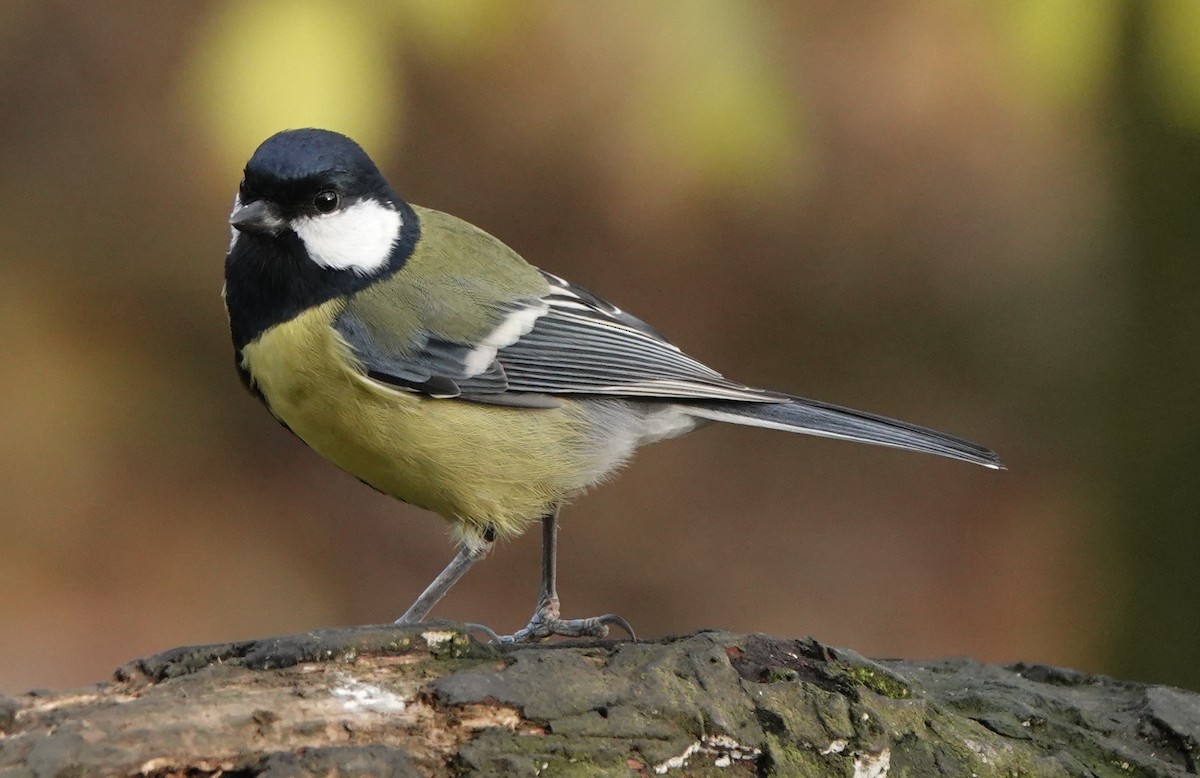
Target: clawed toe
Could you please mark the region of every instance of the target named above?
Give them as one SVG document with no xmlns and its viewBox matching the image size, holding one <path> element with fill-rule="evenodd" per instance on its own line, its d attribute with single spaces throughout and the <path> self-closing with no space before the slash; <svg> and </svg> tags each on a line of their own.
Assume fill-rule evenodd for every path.
<svg viewBox="0 0 1200 778">
<path fill-rule="evenodd" d="M 464 623 L 468 634 L 480 633 L 490 642 L 503 645 L 537 642 L 542 641 L 554 636 L 573 638 L 604 638 L 608 636 L 610 627 L 614 626 L 626 632 L 632 641 L 637 642 L 637 637 L 631 625 L 621 616 L 614 614 L 606 614 L 598 617 L 566 620 L 557 618 L 535 617 L 526 627 L 511 635 L 500 635 L 488 626 L 480 623 Z"/>
<path fill-rule="evenodd" d="M 502 636 L 484 624 L 467 622 L 469 623 L 464 623 L 468 635 L 475 633 L 481 633 L 486 636 L 489 641 L 495 643 L 501 643 L 505 642 L 507 636 Z"/>
<path fill-rule="evenodd" d="M 637 642 L 638 639 L 632 627 L 626 619 L 616 614 L 606 614 L 595 618 L 604 629 L 604 633 L 601 637 L 607 636 L 608 630 L 608 626 L 615 626 L 627 633 L 630 638 L 633 642 Z"/>
<path fill-rule="evenodd" d="M 626 632 L 634 642 L 638 641 L 636 635 L 629 622 L 617 614 L 607 614 L 595 617 L 576 619 L 561 619 L 554 613 L 539 609 L 526 627 L 509 636 L 498 636 L 497 642 L 504 644 L 539 642 L 554 636 L 573 638 L 587 637 L 594 638 L 603 638 L 608 636 L 610 626 L 614 626 Z"/>
</svg>

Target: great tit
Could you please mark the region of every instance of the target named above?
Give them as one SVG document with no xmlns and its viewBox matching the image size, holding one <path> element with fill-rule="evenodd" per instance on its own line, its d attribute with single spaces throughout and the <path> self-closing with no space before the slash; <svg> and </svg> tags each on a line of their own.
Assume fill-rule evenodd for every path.
<svg viewBox="0 0 1200 778">
<path fill-rule="evenodd" d="M 900 421 L 733 382 L 687 355 L 639 319 L 578 286 L 530 265 L 500 240 L 462 220 L 402 201 L 360 145 L 342 134 L 318 129 L 280 131 L 261 144 L 247 163 L 230 219 L 232 237 L 226 259 L 224 294 L 239 376 L 278 421 L 326 459 L 383 493 L 440 514 L 456 536 L 460 552 L 397 623 L 421 622 L 451 586 L 501 538 L 515 536 L 539 519 L 544 532 L 540 597 L 530 624 L 503 640 L 526 641 L 562 636 L 604 636 L 612 624 L 632 633 L 626 621 L 612 614 L 584 619 L 561 619 L 555 580 L 557 513 L 564 502 L 619 470 L 638 446 L 681 435 L 716 420 L 936 454 L 1000 469 L 995 452 L 965 440 Z"/>
</svg>

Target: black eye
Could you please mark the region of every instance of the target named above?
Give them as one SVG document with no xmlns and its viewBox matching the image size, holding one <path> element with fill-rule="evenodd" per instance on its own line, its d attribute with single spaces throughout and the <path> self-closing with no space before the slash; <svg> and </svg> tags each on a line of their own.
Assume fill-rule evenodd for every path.
<svg viewBox="0 0 1200 778">
<path fill-rule="evenodd" d="M 314 197 L 313 204 L 316 210 L 321 213 L 329 213 L 333 211 L 338 207 L 340 199 L 338 193 L 332 190 L 323 190 Z"/>
<path fill-rule="evenodd" d="M 247 197 L 249 189 L 246 181 L 243 177 L 239 185 L 239 195 L 242 200 L 245 201 Z"/>
</svg>

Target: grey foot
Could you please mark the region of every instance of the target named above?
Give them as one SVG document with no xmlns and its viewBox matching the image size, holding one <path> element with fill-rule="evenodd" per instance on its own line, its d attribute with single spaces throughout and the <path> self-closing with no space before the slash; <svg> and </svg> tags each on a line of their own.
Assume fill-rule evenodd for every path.
<svg viewBox="0 0 1200 778">
<path fill-rule="evenodd" d="M 603 638 L 608 636 L 610 626 L 616 626 L 627 633 L 636 642 L 636 635 L 630 624 L 623 618 L 615 614 L 607 614 L 595 617 L 578 619 L 560 619 L 557 599 L 541 604 L 526 627 L 509 636 L 499 636 L 497 642 L 505 644 L 539 642 L 554 636 Z"/>
</svg>

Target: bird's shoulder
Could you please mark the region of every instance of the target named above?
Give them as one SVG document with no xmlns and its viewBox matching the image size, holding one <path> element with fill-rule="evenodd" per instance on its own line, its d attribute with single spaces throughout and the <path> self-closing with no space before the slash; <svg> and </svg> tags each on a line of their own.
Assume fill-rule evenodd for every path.
<svg viewBox="0 0 1200 778">
<path fill-rule="evenodd" d="M 542 273 L 501 240 L 467 221 L 444 212 L 413 205 L 421 226 L 421 235 L 413 255 L 403 270 L 409 271 L 403 274 L 410 283 L 432 283 L 452 287 L 478 297 L 483 302 L 494 296 L 542 296 L 549 292 L 549 285 Z"/>
<path fill-rule="evenodd" d="M 500 240 L 468 222 L 437 210 L 413 206 L 420 223 L 420 236 L 408 260 L 399 270 L 373 283 L 345 300 L 343 318 L 355 318 L 382 340 L 423 331 L 453 342 L 470 343 L 486 335 L 513 307 L 548 295 L 551 285 L 541 273 Z"/>
</svg>

